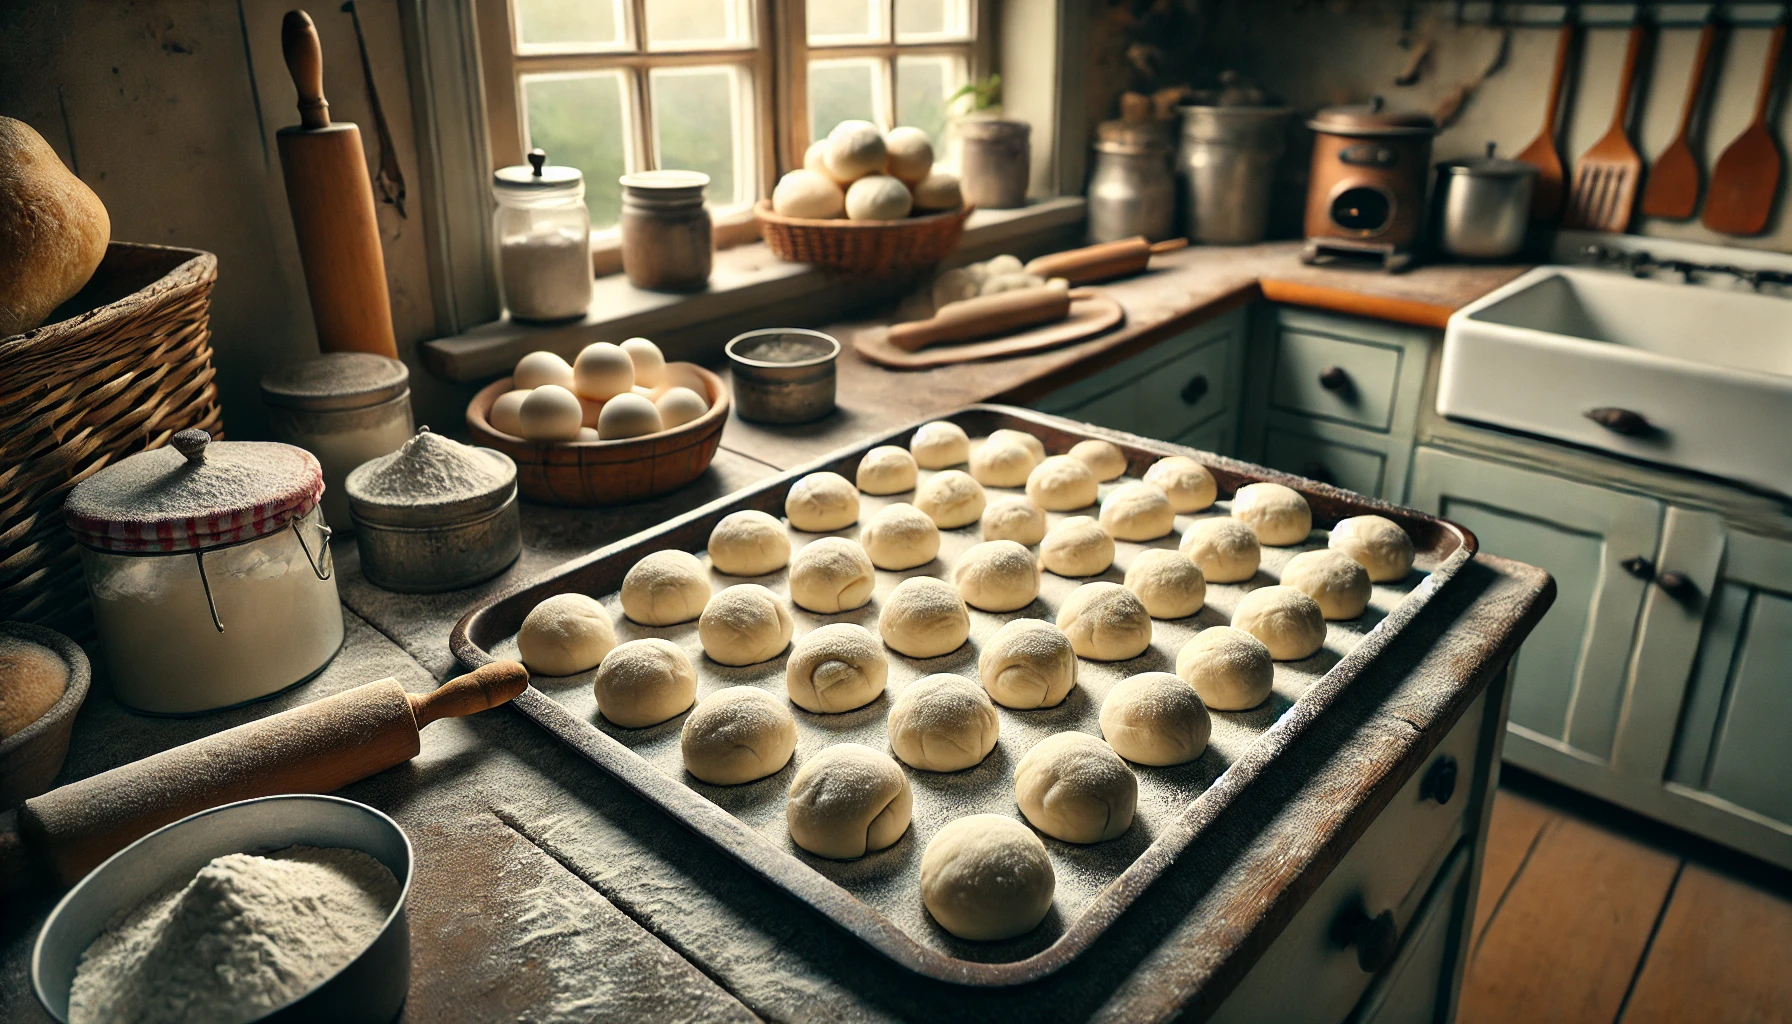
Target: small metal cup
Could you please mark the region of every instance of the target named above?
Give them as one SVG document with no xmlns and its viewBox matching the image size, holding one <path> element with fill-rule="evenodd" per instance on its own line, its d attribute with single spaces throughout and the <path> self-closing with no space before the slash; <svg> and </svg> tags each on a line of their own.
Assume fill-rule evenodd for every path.
<svg viewBox="0 0 1792 1024">
<path fill-rule="evenodd" d="M 818 331 L 790 328 L 770 328 L 745 333 L 728 342 L 725 350 L 732 366 L 734 402 L 742 420 L 771 424 L 796 424 L 814 421 L 831 413 L 836 407 L 836 362 L 842 347 L 836 339 Z"/>
</svg>

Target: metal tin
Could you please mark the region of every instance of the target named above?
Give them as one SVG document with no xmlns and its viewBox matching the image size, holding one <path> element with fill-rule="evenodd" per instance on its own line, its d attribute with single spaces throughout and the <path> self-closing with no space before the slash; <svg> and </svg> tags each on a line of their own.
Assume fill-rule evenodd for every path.
<svg viewBox="0 0 1792 1024">
<path fill-rule="evenodd" d="M 1502 259 L 1514 256 L 1523 249 L 1537 168 L 1529 163 L 1495 157 L 1493 143 L 1488 144 L 1486 157 L 1444 162 L 1438 165 L 1435 191 L 1437 243 L 1442 252 L 1464 259 Z"/>
<path fill-rule="evenodd" d="M 1175 183 L 1169 168 L 1169 148 L 1152 125 L 1150 131 L 1126 131 L 1127 126 L 1110 123 L 1103 126 L 1095 146 L 1096 162 L 1088 187 L 1087 223 L 1089 240 L 1098 244 L 1141 235 L 1152 241 L 1162 241 L 1175 235 Z"/>
<path fill-rule="evenodd" d="M 270 427 L 275 439 L 308 450 L 320 460 L 326 487 L 321 501 L 325 522 L 340 532 L 352 527 L 343 486 L 347 474 L 364 461 L 393 451 L 414 432 L 407 366 L 397 359 L 370 353 L 346 352 L 326 354 L 286 365 L 263 375 L 261 382 L 262 398 L 268 409 Z"/>
<path fill-rule="evenodd" d="M 696 171 L 660 170 L 621 175 L 619 182 L 622 187 L 620 224 L 623 268 L 631 284 L 640 289 L 675 292 L 699 291 L 706 288 L 713 264 L 713 226 L 704 199 L 710 176 Z"/>
<path fill-rule="evenodd" d="M 1292 110 L 1283 107 L 1191 105 L 1180 107 L 1182 134 L 1177 163 L 1181 189 L 1183 233 L 1194 243 L 1219 244 L 1250 244 L 1264 240 L 1276 166 L 1285 149 L 1287 125 Z"/>
<path fill-rule="evenodd" d="M 364 578 L 383 589 L 404 593 L 436 593 L 464 588 L 495 577 L 516 561 L 521 549 L 515 463 L 504 453 L 488 448 L 474 448 L 503 466 L 503 482 L 487 492 L 448 501 L 382 502 L 368 496 L 362 471 L 351 474 L 346 486 Z"/>
<path fill-rule="evenodd" d="M 38 935 L 31 958 L 32 985 L 38 1001 L 54 1020 L 68 1024 L 69 994 L 81 955 L 116 916 L 172 885 L 183 884 L 214 858 L 235 853 L 263 854 L 296 845 L 353 849 L 366 853 L 387 867 L 399 883 L 398 900 L 372 943 L 344 967 L 308 993 L 258 1020 L 266 1022 L 330 1021 L 334 1024 L 383 1024 L 396 1018 L 408 992 L 411 962 L 406 902 L 413 875 L 413 854 L 407 836 L 391 818 L 370 806 L 333 796 L 293 794 L 256 798 L 202 811 L 154 831 L 114 854 L 70 890 L 52 911 Z"/>
<path fill-rule="evenodd" d="M 842 347 L 832 336 L 808 329 L 772 328 L 743 333 L 729 342 L 725 349 L 731 364 L 734 401 L 742 420 L 773 424 L 793 424 L 813 421 L 829 414 L 836 408 L 836 362 Z"/>
</svg>

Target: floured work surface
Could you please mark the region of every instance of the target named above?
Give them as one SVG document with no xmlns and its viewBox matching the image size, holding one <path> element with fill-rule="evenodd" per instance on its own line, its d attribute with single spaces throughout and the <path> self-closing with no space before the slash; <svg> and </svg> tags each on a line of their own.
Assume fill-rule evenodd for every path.
<svg viewBox="0 0 1792 1024">
<path fill-rule="evenodd" d="M 1100 485 L 1103 496 L 1165 454 L 1193 454 L 1213 469 L 1223 496 L 1252 480 L 1267 479 L 1298 486 L 1313 507 L 1315 530 L 1302 546 L 1264 549 L 1259 573 L 1244 584 L 1208 584 L 1204 609 L 1184 620 L 1153 620 L 1152 646 L 1136 659 L 1107 663 L 1078 658 L 1078 684 L 1058 707 L 1030 710 L 999 709 L 1001 738 L 982 764 L 948 775 L 903 766 L 915 796 L 912 826 L 895 845 L 851 862 L 830 861 L 799 849 L 788 835 L 785 797 L 798 766 L 828 745 L 850 741 L 889 752 L 885 723 L 894 696 L 924 675 L 949 671 L 976 681 L 980 648 L 999 627 L 1016 617 L 1055 621 L 1059 606 L 1079 585 L 1100 580 L 1120 582 L 1133 559 L 1151 547 L 1174 549 L 1196 519 L 1228 515 L 1229 501 L 1177 519 L 1174 534 L 1146 543 L 1117 541 L 1114 565 L 1097 577 L 1067 579 L 1045 571 L 1038 600 L 1014 613 L 987 613 L 971 607 L 971 640 L 946 656 L 915 660 L 885 648 L 890 668 L 887 691 L 869 706 L 841 714 L 815 714 L 789 703 L 800 733 L 792 763 L 770 777 L 740 786 L 712 786 L 685 773 L 678 739 L 685 715 L 646 729 L 621 729 L 597 714 L 591 672 L 563 678 L 537 677 L 518 707 L 556 735 L 721 846 L 903 965 L 944 980 L 981 984 L 1016 984 L 1051 972 L 1074 956 L 1198 833 L 1198 825 L 1243 788 L 1256 766 L 1247 763 L 1214 787 L 1304 695 L 1329 700 L 1473 552 L 1472 536 L 1439 520 L 1242 463 L 1018 410 L 975 406 L 951 417 L 978 439 L 1003 426 L 1034 432 L 1055 455 L 1086 436 L 1115 440 L 1129 456 L 1128 476 Z M 1056 732 L 1079 731 L 1098 736 L 1101 701 L 1117 682 L 1142 672 L 1173 671 L 1179 648 L 1202 628 L 1226 624 L 1245 592 L 1278 582 L 1282 567 L 1298 552 L 1326 546 L 1325 523 L 1368 512 L 1390 516 L 1413 533 L 1418 558 L 1407 580 L 1375 586 L 1368 610 L 1356 620 L 1328 623 L 1324 647 L 1306 660 L 1276 663 L 1273 694 L 1257 709 L 1212 713 L 1212 737 L 1202 757 L 1181 766 L 1130 765 L 1140 784 L 1136 817 L 1126 834 L 1086 847 L 1042 835 L 1057 874 L 1054 908 L 1033 932 L 1012 940 L 984 944 L 957 939 L 931 920 L 919 895 L 919 863 L 928 841 L 950 820 L 982 812 L 1025 820 L 1014 801 L 1014 766 L 1035 743 Z M 694 621 L 666 627 L 644 627 L 624 617 L 617 594 L 622 577 L 642 555 L 671 546 L 693 552 L 709 567 L 704 550 L 712 524 L 730 512 L 753 507 L 779 516 L 788 486 L 807 472 L 829 468 L 851 479 L 860 454 L 881 443 L 907 444 L 908 429 L 729 498 L 564 567 L 562 571 L 469 614 L 455 630 L 455 652 L 468 663 L 516 655 L 514 632 L 529 608 L 554 593 L 581 591 L 601 599 L 616 625 L 618 642 L 657 636 L 681 645 L 698 668 L 698 700 L 725 686 L 757 685 L 787 703 L 785 673 L 790 649 L 768 662 L 742 667 L 721 666 L 704 656 Z M 941 551 L 932 563 L 900 572 L 879 570 L 872 602 L 851 612 L 819 616 L 789 602 L 788 570 L 761 577 L 733 577 L 709 570 L 713 590 L 748 581 L 769 587 L 786 603 L 796 623 L 793 640 L 829 622 L 853 622 L 877 634 L 877 613 L 895 585 L 912 575 L 949 579 L 955 559 L 982 538 L 977 524 L 941 532 Z M 906 492 L 888 496 L 860 495 L 860 524 L 889 504 L 914 499 Z M 859 525 L 829 534 L 807 534 L 787 527 L 794 552 L 824 536 L 857 537 Z M 1344 661 L 1392 613 L 1393 617 L 1351 664 Z M 1095 508 L 1046 514 L 1051 526 Z M 1021 489 L 985 488 L 991 499 Z M 1129 885 L 1111 886 L 1126 872 Z"/>
</svg>

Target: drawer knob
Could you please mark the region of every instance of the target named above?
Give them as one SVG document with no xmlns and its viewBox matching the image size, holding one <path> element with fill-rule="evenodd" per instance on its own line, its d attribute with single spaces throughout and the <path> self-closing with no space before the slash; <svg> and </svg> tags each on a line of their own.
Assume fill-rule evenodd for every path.
<svg viewBox="0 0 1792 1024">
<path fill-rule="evenodd" d="M 1656 576 L 1654 582 L 1671 597 L 1680 601 L 1690 601 L 1698 596 L 1699 588 L 1686 574 L 1670 569 Z"/>
<path fill-rule="evenodd" d="M 1583 413 L 1586 418 L 1619 435 L 1630 437 L 1648 437 L 1660 433 L 1659 428 L 1654 425 L 1642 414 L 1632 410 L 1615 407 L 1601 407 L 1588 410 Z"/>
<path fill-rule="evenodd" d="M 1396 954 L 1398 935 L 1392 911 L 1385 911 L 1372 917 L 1359 901 L 1347 907 L 1334 923 L 1332 934 L 1335 941 L 1344 948 L 1355 947 L 1359 968 L 1365 973 L 1376 974 L 1388 967 Z"/>
<path fill-rule="evenodd" d="M 1181 388 L 1180 397 L 1185 404 L 1193 405 L 1199 402 L 1209 392 L 1209 383 L 1204 374 L 1197 373 Z"/>
<path fill-rule="evenodd" d="M 1633 577 L 1647 581 L 1653 579 L 1655 575 L 1655 567 L 1651 561 L 1644 557 L 1639 555 L 1624 560 L 1620 563 L 1622 568 Z"/>
<path fill-rule="evenodd" d="M 1421 783 L 1421 798 L 1433 800 L 1440 805 L 1447 805 L 1454 795 L 1457 783 L 1459 771 L 1458 763 L 1454 757 L 1446 755 L 1434 762 Z"/>
<path fill-rule="evenodd" d="M 1347 397 L 1355 391 L 1351 375 L 1343 368 L 1335 365 L 1323 368 L 1318 375 L 1318 380 L 1322 388 L 1340 395 L 1342 397 Z"/>
</svg>

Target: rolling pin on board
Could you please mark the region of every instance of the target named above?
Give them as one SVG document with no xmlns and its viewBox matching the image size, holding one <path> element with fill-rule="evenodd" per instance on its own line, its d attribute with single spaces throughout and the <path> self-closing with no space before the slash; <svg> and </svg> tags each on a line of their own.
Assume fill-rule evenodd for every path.
<svg viewBox="0 0 1792 1024">
<path fill-rule="evenodd" d="M 916 352 L 930 345 L 966 342 L 1062 319 L 1069 315 L 1071 300 L 1068 290 L 1061 287 L 1041 286 L 1020 289 L 948 303 L 927 320 L 905 322 L 894 325 L 888 331 L 887 340 L 890 345 L 907 352 Z"/>
<path fill-rule="evenodd" d="M 322 87 L 322 54 L 314 24 L 304 11 L 288 11 L 282 26 L 282 49 L 297 92 L 301 125 L 279 129 L 276 139 L 320 347 L 325 352 L 361 351 L 398 358 L 374 199 L 358 127 L 348 122 L 331 122 Z"/>
<path fill-rule="evenodd" d="M 1047 278 L 1065 278 L 1073 286 L 1137 274 L 1147 269 L 1152 256 L 1174 251 L 1188 246 L 1187 240 L 1179 238 L 1156 243 L 1150 242 L 1141 235 L 1130 238 L 1048 255 L 1034 259 L 1026 265 L 1026 272 Z"/>
<path fill-rule="evenodd" d="M 411 695 L 394 679 L 380 680 L 185 744 L 70 784 L 28 800 L 18 811 L 18 828 L 26 851 L 1 858 L 16 873 L 36 863 L 47 864 L 63 884 L 72 884 L 116 851 L 154 830 L 198 811 L 245 799 L 281 793 L 327 793 L 415 757 L 420 749 L 419 730 L 440 718 L 465 716 L 505 703 L 526 689 L 529 672 L 517 662 L 499 661 L 449 681 L 429 694 Z"/>
</svg>

